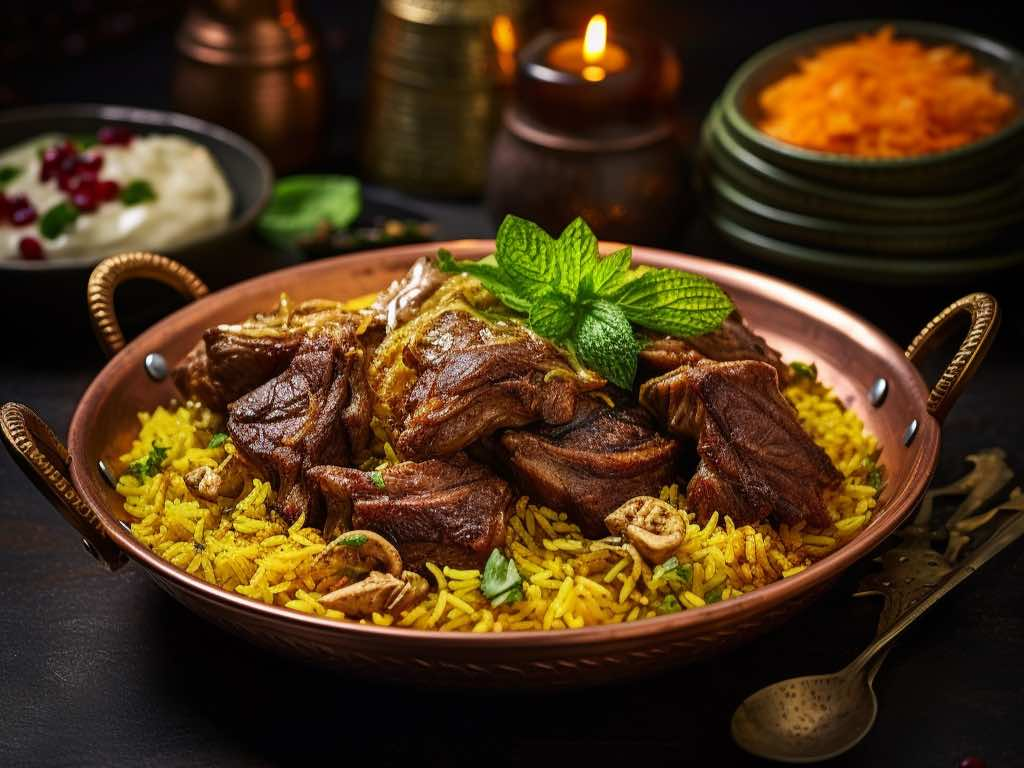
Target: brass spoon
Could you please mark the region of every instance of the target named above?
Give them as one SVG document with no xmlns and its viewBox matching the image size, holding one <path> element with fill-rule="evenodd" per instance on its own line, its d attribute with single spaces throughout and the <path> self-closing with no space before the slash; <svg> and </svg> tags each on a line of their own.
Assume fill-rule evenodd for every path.
<svg viewBox="0 0 1024 768">
<path fill-rule="evenodd" d="M 806 763 L 821 761 L 841 754 L 856 745 L 872 727 L 877 711 L 877 701 L 871 684 L 891 642 L 932 605 L 962 582 L 988 560 L 1024 533 L 1024 513 L 1018 513 L 1004 524 L 923 600 L 910 609 L 843 670 L 833 674 L 792 678 L 766 687 L 747 698 L 734 713 L 731 725 L 732 735 L 737 744 L 754 755 L 781 762 Z"/>
</svg>

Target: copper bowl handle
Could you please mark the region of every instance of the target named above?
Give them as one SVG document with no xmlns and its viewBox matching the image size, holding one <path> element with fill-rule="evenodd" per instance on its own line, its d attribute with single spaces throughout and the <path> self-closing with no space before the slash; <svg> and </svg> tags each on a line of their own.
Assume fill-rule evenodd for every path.
<svg viewBox="0 0 1024 768">
<path fill-rule="evenodd" d="M 146 278 L 156 280 L 173 288 L 186 298 L 195 300 L 204 297 L 209 291 L 204 282 L 190 270 L 181 264 L 166 257 L 146 252 L 132 252 L 114 256 L 104 260 L 95 267 L 88 281 L 87 301 L 94 331 L 101 348 L 108 357 L 114 357 L 125 345 L 125 339 L 117 318 L 113 301 L 116 288 L 125 281 L 138 278 Z"/>
<path fill-rule="evenodd" d="M 954 326 L 953 319 L 964 312 L 970 316 L 970 327 L 958 350 L 930 392 L 926 408 L 938 421 L 942 422 L 985 357 L 995 337 L 1001 318 L 998 304 L 993 296 L 979 292 L 965 296 L 947 307 L 928 323 L 906 349 L 906 357 L 917 366 L 925 354 L 933 350 L 947 337 Z"/>
<path fill-rule="evenodd" d="M 45 422 L 30 407 L 9 401 L 0 408 L 0 427 L 8 451 L 34 484 L 81 535 L 86 549 L 111 572 L 128 562 L 126 556 L 106 534 L 96 514 L 81 498 L 68 478 L 70 458 L 67 449 Z"/>
</svg>

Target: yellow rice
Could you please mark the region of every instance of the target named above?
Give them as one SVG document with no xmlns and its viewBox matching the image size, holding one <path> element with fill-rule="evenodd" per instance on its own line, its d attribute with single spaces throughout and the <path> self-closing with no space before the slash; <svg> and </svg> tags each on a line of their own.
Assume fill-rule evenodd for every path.
<svg viewBox="0 0 1024 768">
<path fill-rule="evenodd" d="M 879 451 L 876 439 L 865 432 L 861 420 L 822 385 L 803 380 L 785 389 L 802 423 L 844 476 L 843 484 L 825 497 L 832 524 L 821 531 L 804 525 L 735 525 L 730 518 L 718 519 L 717 513 L 702 527 L 685 512 L 685 498 L 677 484 L 662 488 L 661 498 L 680 509 L 688 521 L 686 537 L 675 556 L 689 579 L 659 578 L 631 547 L 595 550 L 564 514 L 519 498 L 509 521 L 506 553 L 514 559 L 523 579 L 524 600 L 493 607 L 480 591 L 481 572 L 473 569 L 454 569 L 439 563 L 426 564 L 432 587 L 426 599 L 397 617 L 375 614 L 362 622 L 447 631 L 497 632 L 515 630 L 560 629 L 637 620 L 668 610 L 688 610 L 731 598 L 797 573 L 842 545 L 866 526 L 875 508 L 878 491 L 868 479 Z M 133 535 L 158 555 L 201 579 L 254 599 L 325 617 L 344 619 L 344 615 L 317 602 L 336 577 L 315 559 L 326 545 L 320 532 L 299 521 L 289 527 L 271 511 L 274 490 L 261 477 L 248 477 L 242 494 L 234 505 L 209 502 L 190 495 L 182 476 L 197 465 L 216 466 L 235 450 L 230 441 L 215 449 L 206 446 L 221 425 L 218 417 L 196 404 L 139 414 L 141 433 L 121 460 L 125 465 L 148 455 L 154 443 L 169 449 L 161 471 L 140 481 L 127 472 L 117 482 Z"/>
</svg>

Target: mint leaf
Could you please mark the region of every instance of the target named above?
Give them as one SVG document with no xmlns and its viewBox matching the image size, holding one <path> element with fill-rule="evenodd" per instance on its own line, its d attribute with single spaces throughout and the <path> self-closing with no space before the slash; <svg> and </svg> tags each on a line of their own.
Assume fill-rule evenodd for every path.
<svg viewBox="0 0 1024 768">
<path fill-rule="evenodd" d="M 650 269 L 617 289 L 610 297 L 630 321 L 646 328 L 679 337 L 695 336 L 717 329 L 734 308 L 730 299 L 715 283 L 701 276 L 669 269 Z"/>
<path fill-rule="evenodd" d="M 629 268 L 631 261 L 631 247 L 627 246 L 597 260 L 595 265 L 589 274 L 585 276 L 581 286 L 581 291 L 594 297 L 605 296 L 613 292 L 629 279 Z"/>
<path fill-rule="evenodd" d="M 151 185 L 148 181 L 137 179 L 129 183 L 120 190 L 119 196 L 122 203 L 127 206 L 130 206 L 156 199 L 156 194 Z"/>
<path fill-rule="evenodd" d="M 553 242 L 547 233 L 531 222 L 508 214 L 499 227 L 496 238 L 496 258 L 498 266 L 510 279 L 518 294 L 532 299 L 550 288 L 557 278 Z"/>
<path fill-rule="evenodd" d="M 531 303 L 529 299 L 518 294 L 510 278 L 497 266 L 476 261 L 456 261 L 447 249 L 438 249 L 438 268 L 443 272 L 450 274 L 457 274 L 464 273 L 479 280 L 484 287 L 492 293 L 504 304 L 515 311 L 526 313 L 530 311 Z"/>
<path fill-rule="evenodd" d="M 376 470 L 371 470 L 368 474 L 372 483 L 378 490 L 385 490 L 385 481 L 381 472 Z"/>
<path fill-rule="evenodd" d="M 809 364 L 798 361 L 791 361 L 790 367 L 796 378 L 805 378 L 813 382 L 817 380 L 817 371 L 815 363 Z"/>
<path fill-rule="evenodd" d="M 165 460 L 170 449 L 154 444 L 153 444 L 148 455 L 129 464 L 128 468 L 128 472 L 136 477 L 141 484 L 146 477 L 156 474 L 160 469 L 164 460 Z"/>
<path fill-rule="evenodd" d="M 214 434 L 209 442 L 208 447 L 210 449 L 218 448 L 226 442 L 229 436 L 223 432 L 219 432 Z"/>
<path fill-rule="evenodd" d="M 656 611 L 660 616 L 682 611 L 683 609 L 677 597 L 673 594 L 670 594 L 665 597 L 657 607 Z"/>
<path fill-rule="evenodd" d="M 361 184 L 354 177 L 339 175 L 296 175 L 280 179 L 275 183 L 269 204 L 259 219 L 258 226 L 260 233 L 271 242 L 281 247 L 293 247 L 300 239 L 315 235 L 319 228 L 326 226 L 332 229 L 346 229 L 357 219 L 362 208 Z"/>
<path fill-rule="evenodd" d="M 576 217 L 563 231 L 554 245 L 555 258 L 554 262 L 557 274 L 556 288 L 572 300 L 576 300 L 581 280 L 592 271 L 596 264 L 598 251 L 596 237 L 582 218 Z"/>
<path fill-rule="evenodd" d="M 556 342 L 567 336 L 571 332 L 574 321 L 574 314 L 573 305 L 562 295 L 554 291 L 549 291 L 541 296 L 534 302 L 529 311 L 529 324 L 532 329 L 542 336 Z"/>
<path fill-rule="evenodd" d="M 628 318 L 618 306 L 606 300 L 598 299 L 590 304 L 577 326 L 575 336 L 576 348 L 582 361 L 610 382 L 624 389 L 631 389 L 636 372 L 639 347 Z"/>
<path fill-rule="evenodd" d="M 78 208 L 66 200 L 53 206 L 42 215 L 39 226 L 41 234 L 48 239 L 56 239 L 70 226 L 75 222 L 79 214 Z"/>
<path fill-rule="evenodd" d="M 491 553 L 486 563 L 481 579 L 480 589 L 482 594 L 496 606 L 506 602 L 512 602 L 523 599 L 522 580 L 514 560 L 505 556 L 500 549 L 494 548 Z"/>
</svg>

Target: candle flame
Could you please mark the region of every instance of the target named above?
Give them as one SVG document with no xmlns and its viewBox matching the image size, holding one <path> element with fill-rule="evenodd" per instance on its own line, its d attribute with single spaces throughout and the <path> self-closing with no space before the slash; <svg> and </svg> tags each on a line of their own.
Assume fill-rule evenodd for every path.
<svg viewBox="0 0 1024 768">
<path fill-rule="evenodd" d="M 585 63 L 594 64 L 601 61 L 605 52 L 607 36 L 607 20 L 603 14 L 596 14 L 590 20 L 586 29 L 583 45 L 583 56 Z"/>
<path fill-rule="evenodd" d="M 498 14 L 493 20 L 491 30 L 492 39 L 499 53 L 506 54 L 514 53 L 516 48 L 516 34 L 514 25 L 510 17 L 504 14 Z"/>
</svg>

